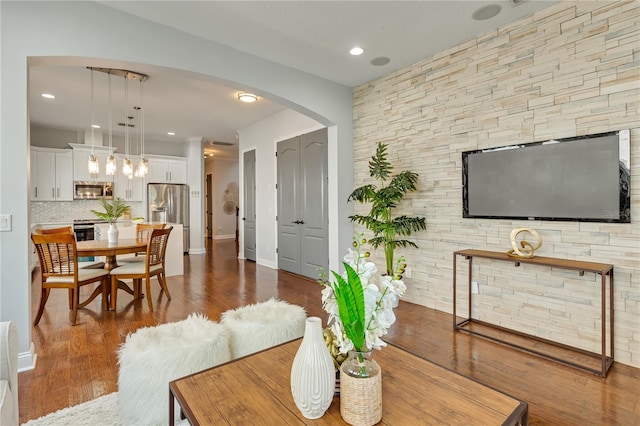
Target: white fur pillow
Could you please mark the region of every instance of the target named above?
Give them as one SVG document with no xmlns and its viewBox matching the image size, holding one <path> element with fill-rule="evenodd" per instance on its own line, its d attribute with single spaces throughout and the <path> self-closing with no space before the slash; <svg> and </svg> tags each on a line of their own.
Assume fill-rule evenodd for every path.
<svg viewBox="0 0 640 426">
<path fill-rule="evenodd" d="M 223 326 L 214 322 L 199 314 L 191 314 L 187 319 L 177 322 L 142 328 L 128 335 L 125 342 L 118 351 L 120 369 L 118 382 L 119 390 L 119 405 L 121 416 L 132 424 L 147 425 L 166 425 L 168 421 L 169 381 L 230 361 L 229 340 L 228 335 Z"/>
<path fill-rule="evenodd" d="M 234 359 L 301 337 L 304 333 L 306 313 L 302 307 L 272 298 L 264 302 L 245 306 L 232 310 L 227 311 L 222 314 L 221 324 L 228 330 L 232 357 Z"/>
</svg>

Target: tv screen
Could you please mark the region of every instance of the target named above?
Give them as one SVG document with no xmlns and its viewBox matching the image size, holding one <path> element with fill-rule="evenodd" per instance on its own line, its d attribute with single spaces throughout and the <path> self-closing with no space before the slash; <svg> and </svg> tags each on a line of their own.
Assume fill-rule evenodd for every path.
<svg viewBox="0 0 640 426">
<path fill-rule="evenodd" d="M 463 218 L 497 218 L 630 223 L 630 150 L 629 129 L 612 132 L 472 151 L 462 152 L 463 176 Z"/>
</svg>

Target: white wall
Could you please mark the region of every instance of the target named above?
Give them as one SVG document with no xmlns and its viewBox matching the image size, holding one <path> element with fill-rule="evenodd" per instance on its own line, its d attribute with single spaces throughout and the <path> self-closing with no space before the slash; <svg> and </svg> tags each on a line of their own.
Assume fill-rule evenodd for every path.
<svg viewBox="0 0 640 426">
<path fill-rule="evenodd" d="M 244 129 L 239 130 L 239 145 L 240 157 L 245 152 L 256 149 L 256 263 L 277 268 L 277 225 L 276 221 L 277 209 L 277 195 L 275 186 L 277 181 L 276 159 L 275 155 L 277 142 L 325 127 L 316 121 L 294 111 L 283 111 Z M 240 218 L 244 215 L 243 203 L 244 195 L 244 169 L 242 161 L 240 161 Z M 240 256 L 244 258 L 243 249 L 243 231 L 241 226 L 240 231 Z"/>
<path fill-rule="evenodd" d="M 28 367 L 34 360 L 30 351 L 31 335 L 29 248 L 29 130 L 27 98 L 28 66 L 35 65 L 134 67 L 137 63 L 164 67 L 177 73 L 192 72 L 204 78 L 252 91 L 312 117 L 330 128 L 329 137 L 330 207 L 330 254 L 333 265 L 338 265 L 339 247 L 346 247 L 350 240 L 352 227 L 347 218 L 350 206 L 344 201 L 353 181 L 352 148 L 353 126 L 351 89 L 185 33 L 128 15 L 94 2 L 0 2 L 0 103 L 0 213 L 13 215 L 12 231 L 0 233 L 0 320 L 16 322 L 20 338 L 20 368 Z M 204 176 L 200 165 L 200 180 Z"/>
</svg>

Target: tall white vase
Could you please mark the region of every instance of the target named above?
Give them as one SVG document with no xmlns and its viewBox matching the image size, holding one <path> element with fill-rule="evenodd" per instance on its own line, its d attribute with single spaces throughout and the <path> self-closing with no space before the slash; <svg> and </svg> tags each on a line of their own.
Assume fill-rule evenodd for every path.
<svg viewBox="0 0 640 426">
<path fill-rule="evenodd" d="M 332 358 L 324 341 L 322 333 L 322 320 L 317 317 L 310 317 L 306 320 L 304 337 L 294 359 L 291 372 L 291 391 L 297 407 L 305 418 L 312 419 L 319 419 L 329 407 L 333 399 L 336 377 Z"/>
<path fill-rule="evenodd" d="M 113 244 L 117 243 L 119 231 L 118 230 L 116 224 L 110 224 L 108 229 L 107 236 L 108 244 Z"/>
</svg>

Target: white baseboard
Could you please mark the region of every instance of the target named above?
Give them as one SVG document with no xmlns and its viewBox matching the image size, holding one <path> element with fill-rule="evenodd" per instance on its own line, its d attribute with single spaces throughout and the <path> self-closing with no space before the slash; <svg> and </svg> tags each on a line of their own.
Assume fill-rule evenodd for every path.
<svg viewBox="0 0 640 426">
<path fill-rule="evenodd" d="M 215 240 L 231 239 L 235 239 L 235 235 L 216 235 L 212 238 Z"/>
<path fill-rule="evenodd" d="M 260 265 L 268 267 L 272 269 L 278 269 L 277 263 L 273 261 L 266 261 L 262 259 L 257 259 L 256 263 Z"/>
<path fill-rule="evenodd" d="M 194 254 L 206 254 L 206 249 L 204 248 L 201 248 L 197 249 L 189 249 L 188 253 L 189 255 Z"/>
<path fill-rule="evenodd" d="M 28 352 L 18 353 L 18 372 L 27 371 L 35 369 L 36 364 L 37 360 L 37 354 L 35 353 L 35 349 L 33 341 L 30 346 L 30 350 Z"/>
</svg>

